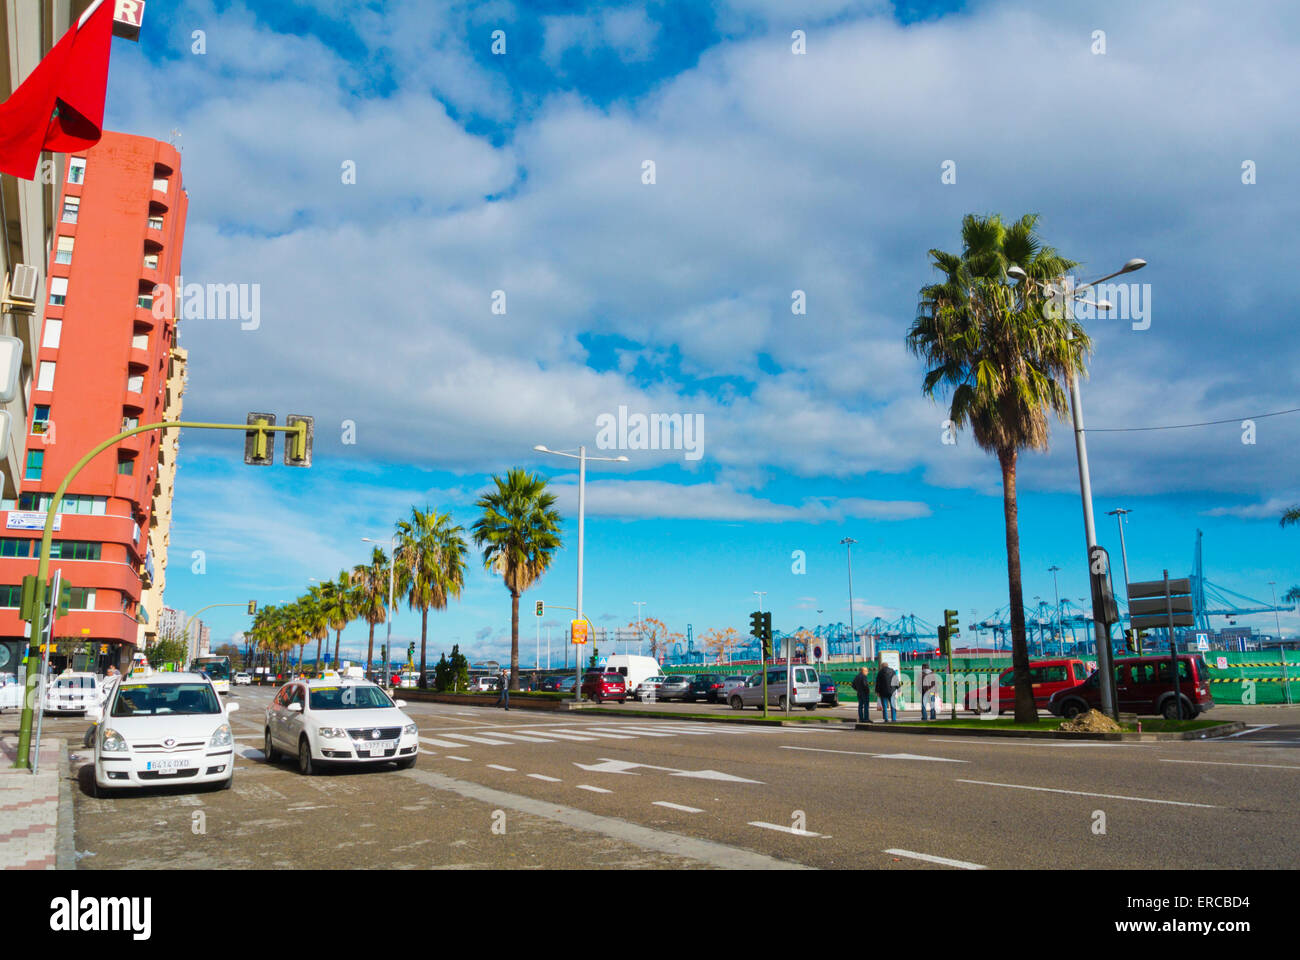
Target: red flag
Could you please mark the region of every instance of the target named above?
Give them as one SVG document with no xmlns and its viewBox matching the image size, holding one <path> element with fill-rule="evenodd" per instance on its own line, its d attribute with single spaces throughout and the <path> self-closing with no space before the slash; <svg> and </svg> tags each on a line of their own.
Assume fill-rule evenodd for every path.
<svg viewBox="0 0 1300 960">
<path fill-rule="evenodd" d="M 34 179 L 42 149 L 70 153 L 96 144 L 101 137 L 113 19 L 111 3 L 97 0 L 0 107 L 0 171 L 28 180 Z"/>
</svg>

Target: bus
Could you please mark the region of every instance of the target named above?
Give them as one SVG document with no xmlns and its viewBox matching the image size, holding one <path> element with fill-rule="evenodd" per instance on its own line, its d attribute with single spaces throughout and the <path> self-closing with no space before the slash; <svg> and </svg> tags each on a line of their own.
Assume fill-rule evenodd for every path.
<svg viewBox="0 0 1300 960">
<path fill-rule="evenodd" d="M 210 678 L 219 694 L 230 694 L 231 672 L 230 658 L 226 656 L 207 656 L 194 658 L 189 667 L 190 672 L 202 672 Z"/>
</svg>

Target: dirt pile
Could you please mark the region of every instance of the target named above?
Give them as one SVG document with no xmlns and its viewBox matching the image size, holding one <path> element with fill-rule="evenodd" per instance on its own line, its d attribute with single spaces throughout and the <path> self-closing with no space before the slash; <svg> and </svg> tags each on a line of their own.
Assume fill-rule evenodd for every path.
<svg viewBox="0 0 1300 960">
<path fill-rule="evenodd" d="M 1109 717 L 1094 709 L 1084 712 L 1073 719 L 1064 721 L 1060 724 L 1059 729 L 1066 732 L 1106 733 L 1115 733 L 1122 732 L 1121 726 Z"/>
</svg>

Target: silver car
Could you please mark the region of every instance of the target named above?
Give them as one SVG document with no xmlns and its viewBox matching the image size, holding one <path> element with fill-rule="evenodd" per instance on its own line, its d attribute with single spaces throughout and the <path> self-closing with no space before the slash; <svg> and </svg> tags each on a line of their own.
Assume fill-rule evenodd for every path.
<svg viewBox="0 0 1300 960">
<path fill-rule="evenodd" d="M 815 710 L 821 697 L 819 678 L 815 669 L 811 667 L 795 665 L 791 688 L 791 707 L 803 707 L 808 710 Z M 733 709 L 740 710 L 747 706 L 761 707 L 763 699 L 763 675 L 760 671 L 749 677 L 744 685 L 733 690 L 728 696 L 727 701 Z M 786 705 L 787 667 L 781 666 L 767 669 L 767 704 L 784 710 Z"/>
<path fill-rule="evenodd" d="M 670 675 L 659 687 L 655 698 L 661 701 L 667 701 L 675 699 L 683 700 L 689 691 L 693 677 L 688 675 Z"/>
<path fill-rule="evenodd" d="M 748 677 L 744 675 L 728 675 L 723 678 L 723 689 L 719 698 L 723 702 L 728 702 L 732 692 L 738 688 L 744 686 L 747 681 Z"/>
</svg>

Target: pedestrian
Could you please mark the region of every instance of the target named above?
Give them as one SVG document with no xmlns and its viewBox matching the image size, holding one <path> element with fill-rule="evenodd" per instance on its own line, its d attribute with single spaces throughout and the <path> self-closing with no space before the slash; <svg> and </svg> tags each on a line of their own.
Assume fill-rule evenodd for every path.
<svg viewBox="0 0 1300 960">
<path fill-rule="evenodd" d="M 504 669 L 498 675 L 497 679 L 500 689 L 500 695 L 498 701 L 494 706 L 504 706 L 505 711 L 509 711 L 509 694 L 507 674 Z"/>
<path fill-rule="evenodd" d="M 853 678 L 851 685 L 857 695 L 858 705 L 858 723 L 872 723 L 869 713 L 871 698 L 871 687 L 868 675 L 868 667 L 860 667 L 860 672 Z"/>
<path fill-rule="evenodd" d="M 922 720 L 937 720 L 936 701 L 937 676 L 927 663 L 923 665 L 920 680 L 921 692 Z"/>
<path fill-rule="evenodd" d="M 875 688 L 880 703 L 882 718 L 885 722 L 897 722 L 897 713 L 893 698 L 898 686 L 896 673 L 882 657 L 876 676 Z"/>
</svg>

